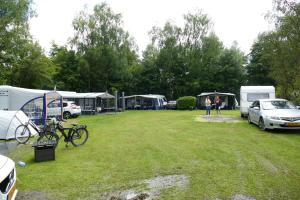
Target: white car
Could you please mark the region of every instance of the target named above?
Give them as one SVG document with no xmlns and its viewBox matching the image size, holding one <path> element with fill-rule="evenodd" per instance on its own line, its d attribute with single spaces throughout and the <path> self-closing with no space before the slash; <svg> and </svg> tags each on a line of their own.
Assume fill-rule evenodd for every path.
<svg viewBox="0 0 300 200">
<path fill-rule="evenodd" d="M 272 129 L 300 129 L 300 110 L 295 107 L 292 103 L 284 99 L 261 99 L 253 102 L 248 111 L 249 113 L 248 118 L 248 122 L 251 123 L 257 124 L 261 130 Z"/>
<path fill-rule="evenodd" d="M 16 174 L 15 163 L 10 159 L 4 156 L 0 155 L 0 200 L 14 200 L 16 197 L 18 191 L 16 188 Z"/>
<path fill-rule="evenodd" d="M 78 117 L 80 114 L 81 116 L 81 107 L 76 105 L 75 102 L 71 101 L 63 101 L 63 118 L 66 119 L 73 117 Z M 50 118 L 51 117 L 55 116 L 60 115 L 61 111 L 60 112 L 61 106 L 59 101 L 54 101 L 48 105 L 47 114 Z"/>
</svg>

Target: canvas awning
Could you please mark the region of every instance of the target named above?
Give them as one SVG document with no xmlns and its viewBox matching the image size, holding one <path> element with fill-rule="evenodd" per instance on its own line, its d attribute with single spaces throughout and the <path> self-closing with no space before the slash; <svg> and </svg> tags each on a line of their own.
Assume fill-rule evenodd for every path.
<svg viewBox="0 0 300 200">
<path fill-rule="evenodd" d="M 125 99 L 128 98 L 140 97 L 145 98 L 158 99 L 162 99 L 166 97 L 162 95 L 146 94 L 148 95 L 136 95 L 126 96 L 124 97 Z"/>
<path fill-rule="evenodd" d="M 212 95 L 219 96 L 234 96 L 236 95 L 232 93 L 228 93 L 216 92 L 203 92 L 205 93 L 200 93 L 202 94 L 197 95 L 198 97 L 207 96 L 214 96 Z"/>
<path fill-rule="evenodd" d="M 62 95 L 63 98 L 76 98 L 74 99 L 79 98 L 95 98 L 110 99 L 115 98 L 114 96 L 106 92 L 94 93 L 80 93 L 65 91 L 58 91 L 58 93 Z"/>
</svg>

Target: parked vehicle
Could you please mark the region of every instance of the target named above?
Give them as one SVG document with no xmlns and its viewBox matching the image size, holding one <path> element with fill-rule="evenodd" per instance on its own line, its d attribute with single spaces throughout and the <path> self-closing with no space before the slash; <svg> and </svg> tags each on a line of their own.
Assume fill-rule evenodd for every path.
<svg viewBox="0 0 300 200">
<path fill-rule="evenodd" d="M 168 101 L 168 102 L 166 106 L 167 109 L 176 109 L 177 102 L 175 101 Z"/>
<path fill-rule="evenodd" d="M 0 155 L 0 200 L 14 200 L 16 197 L 18 191 L 16 187 L 16 174 L 15 163 L 10 159 L 4 156 Z"/>
<path fill-rule="evenodd" d="M 255 101 L 259 99 L 274 99 L 275 97 L 275 88 L 272 86 L 241 86 L 240 93 L 240 107 L 241 117 L 247 117 L 248 115 L 248 109 L 251 104 Z"/>
<path fill-rule="evenodd" d="M 261 130 L 272 129 L 300 129 L 300 111 L 290 102 L 284 99 L 261 99 L 253 102 L 253 104 L 249 108 L 248 122 L 251 123 L 257 124 Z"/>
<path fill-rule="evenodd" d="M 81 116 L 81 107 L 75 104 L 75 102 L 71 101 L 63 101 L 63 118 L 66 119 L 73 117 L 78 117 L 80 114 Z M 51 117 L 52 116 L 54 116 L 61 112 L 60 108 L 60 102 L 58 101 L 54 101 L 48 105 L 48 111 L 47 115 Z"/>
</svg>

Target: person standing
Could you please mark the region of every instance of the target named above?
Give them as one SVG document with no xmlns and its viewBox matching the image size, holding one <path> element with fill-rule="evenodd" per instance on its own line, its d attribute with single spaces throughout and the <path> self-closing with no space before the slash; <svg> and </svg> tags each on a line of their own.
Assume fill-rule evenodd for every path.
<svg viewBox="0 0 300 200">
<path fill-rule="evenodd" d="M 208 95 L 205 100 L 206 111 L 206 115 L 210 115 L 211 105 L 211 101 Z"/>
<path fill-rule="evenodd" d="M 222 113 L 220 111 L 221 107 L 221 100 L 219 96 L 216 96 L 215 103 L 217 114 L 218 115 Z"/>
</svg>

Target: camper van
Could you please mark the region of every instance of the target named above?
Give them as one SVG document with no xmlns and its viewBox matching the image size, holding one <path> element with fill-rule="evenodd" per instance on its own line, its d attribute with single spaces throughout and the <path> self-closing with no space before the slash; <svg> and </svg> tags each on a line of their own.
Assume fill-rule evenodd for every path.
<svg viewBox="0 0 300 200">
<path fill-rule="evenodd" d="M 16 174 L 15 163 L 10 159 L 4 156 L 0 155 L 0 200 L 13 200 L 15 199 L 17 194 L 16 183 Z"/>
<path fill-rule="evenodd" d="M 275 97 L 275 90 L 274 86 L 241 86 L 240 93 L 240 107 L 241 117 L 247 117 L 248 115 L 248 109 L 251 104 L 256 100 L 261 99 L 270 99 L 268 98 L 274 99 Z"/>
</svg>

